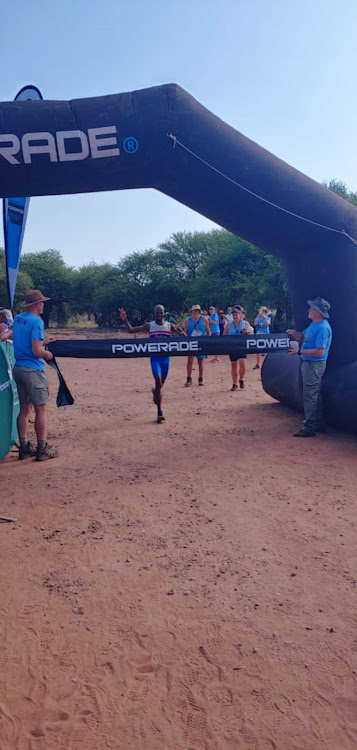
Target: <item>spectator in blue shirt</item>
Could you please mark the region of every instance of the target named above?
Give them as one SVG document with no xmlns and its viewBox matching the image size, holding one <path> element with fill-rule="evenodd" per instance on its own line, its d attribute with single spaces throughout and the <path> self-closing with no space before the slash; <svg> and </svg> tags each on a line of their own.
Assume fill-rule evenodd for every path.
<svg viewBox="0 0 357 750">
<path fill-rule="evenodd" d="M 221 334 L 219 324 L 219 316 L 214 306 L 209 306 L 209 323 L 212 336 L 220 336 Z M 214 356 L 210 363 L 221 362 L 220 358 L 218 356 Z"/>
<path fill-rule="evenodd" d="M 317 297 L 314 301 L 308 300 L 309 309 L 308 316 L 311 321 L 310 325 L 301 333 L 289 328 L 287 332 L 292 338 L 300 343 L 300 348 L 289 352 L 293 355 L 300 354 L 302 361 L 301 369 L 303 384 L 304 421 L 302 429 L 293 435 L 296 437 L 313 437 L 318 432 L 325 432 L 322 398 L 321 393 L 321 381 L 326 368 L 326 364 L 332 339 L 332 331 L 328 322 L 330 306 L 328 302 L 321 297 Z"/>
<path fill-rule="evenodd" d="M 36 457 L 37 462 L 57 457 L 59 453 L 57 449 L 50 447 L 46 441 L 46 405 L 48 401 L 48 381 L 45 369 L 45 362 L 53 358 L 52 353 L 44 348 L 47 343 L 54 341 L 54 337 L 45 337 L 43 321 L 41 317 L 45 301 L 49 299 L 43 296 L 39 290 L 29 290 L 22 305 L 26 311 L 15 317 L 13 325 L 13 338 L 15 362 L 14 371 L 14 377 L 17 387 L 20 405 L 20 410 L 17 421 L 20 444 L 19 460 Z M 35 429 L 37 440 L 37 449 L 32 446 L 27 437 L 29 416 L 33 405 L 35 412 Z"/>
</svg>

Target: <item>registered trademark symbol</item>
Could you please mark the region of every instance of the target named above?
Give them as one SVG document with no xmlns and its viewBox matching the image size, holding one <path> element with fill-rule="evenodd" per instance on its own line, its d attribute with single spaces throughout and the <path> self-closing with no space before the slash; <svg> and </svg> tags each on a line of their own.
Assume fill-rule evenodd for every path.
<svg viewBox="0 0 357 750">
<path fill-rule="evenodd" d="M 138 140 L 134 137 L 128 137 L 124 139 L 123 145 L 124 151 L 129 154 L 133 154 L 134 153 L 138 150 L 139 146 Z"/>
</svg>

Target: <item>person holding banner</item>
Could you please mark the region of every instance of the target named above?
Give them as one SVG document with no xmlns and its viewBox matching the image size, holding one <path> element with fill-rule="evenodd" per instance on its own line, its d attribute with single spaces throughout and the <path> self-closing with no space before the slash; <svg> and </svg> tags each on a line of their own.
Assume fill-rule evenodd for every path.
<svg viewBox="0 0 357 750">
<path fill-rule="evenodd" d="M 223 335 L 235 335 L 248 334 L 252 332 L 252 328 L 249 323 L 245 319 L 245 311 L 243 307 L 239 305 L 234 305 L 232 312 L 233 320 L 227 322 Z M 239 388 L 237 384 L 238 378 L 238 360 L 239 362 L 239 385 L 240 389 L 245 389 L 244 378 L 246 370 L 246 353 L 240 352 L 239 354 L 229 355 L 231 363 L 231 370 L 233 383 L 230 391 L 235 391 Z"/>
<path fill-rule="evenodd" d="M 57 449 L 50 447 L 46 441 L 46 405 L 49 397 L 48 380 L 45 370 L 45 361 L 53 359 L 53 353 L 44 349 L 45 345 L 54 341 L 54 337 L 45 338 L 43 321 L 41 317 L 45 301 L 49 299 L 43 296 L 39 290 L 28 290 L 22 305 L 26 311 L 15 317 L 12 329 L 15 361 L 14 376 L 17 387 L 20 405 L 20 411 L 17 421 L 18 432 L 20 441 L 19 459 L 23 460 L 34 456 L 38 462 L 57 457 L 60 453 Z M 27 439 L 28 422 L 32 406 L 35 410 L 35 430 L 37 438 L 37 449 Z"/>
<path fill-rule="evenodd" d="M 159 304 L 154 307 L 154 320 L 135 327 L 130 324 L 127 318 L 127 313 L 123 308 L 119 308 L 120 316 L 124 322 L 128 332 L 132 334 L 141 332 L 145 332 L 149 334 L 150 338 L 162 340 L 170 338 L 172 332 L 179 336 L 183 335 L 182 328 L 165 319 L 165 310 L 163 306 Z M 157 422 L 161 424 L 165 419 L 162 409 L 162 389 L 168 374 L 170 362 L 170 357 L 153 357 L 150 359 L 152 372 L 155 383 L 153 390 L 153 400 L 157 408 Z"/>
<path fill-rule="evenodd" d="M 332 330 L 328 321 L 330 304 L 320 296 L 313 300 L 308 300 L 308 317 L 311 322 L 309 326 L 301 332 L 291 329 L 287 329 L 287 334 L 301 346 L 291 348 L 289 355 L 301 355 L 301 372 L 303 387 L 303 395 L 304 417 L 302 428 L 292 436 L 299 438 L 313 437 L 318 433 L 322 433 L 326 431 L 324 419 L 324 412 L 321 392 L 322 380 L 325 371 L 332 339 Z"/>
</svg>

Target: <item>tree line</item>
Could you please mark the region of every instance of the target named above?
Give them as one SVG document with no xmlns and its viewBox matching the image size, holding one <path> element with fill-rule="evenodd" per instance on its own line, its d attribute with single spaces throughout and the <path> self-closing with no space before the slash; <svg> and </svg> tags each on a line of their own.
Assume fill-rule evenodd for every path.
<svg viewBox="0 0 357 750">
<path fill-rule="evenodd" d="M 237 302 L 244 305 L 250 317 L 255 317 L 258 306 L 263 303 L 275 309 L 277 320 L 291 320 L 291 310 L 284 269 L 280 261 L 225 230 L 217 230 L 209 232 L 177 232 L 156 248 L 132 253 L 115 264 L 105 263 L 91 263 L 76 269 L 67 265 L 58 250 L 53 249 L 25 254 L 21 259 L 15 302 L 16 313 L 27 288 L 38 288 L 50 299 L 44 310 L 45 325 L 65 326 L 71 316 L 86 315 L 101 327 L 115 328 L 121 325 L 117 306 L 124 306 L 134 324 L 151 318 L 154 305 L 161 303 L 173 315 L 180 318 L 195 302 L 206 308 L 213 303 L 219 310 Z M 0 304 L 6 305 L 5 262 L 4 251 L 0 250 Z"/>
<path fill-rule="evenodd" d="M 215 229 L 209 232 L 177 232 L 156 248 L 132 253 L 116 263 L 91 263 L 76 269 L 67 265 L 58 250 L 52 249 L 24 254 L 21 260 L 15 302 L 16 313 L 27 288 L 38 288 L 51 299 L 45 306 L 44 315 L 45 325 L 65 326 L 72 316 L 86 315 L 101 327 L 115 328 L 121 325 L 118 306 L 124 306 L 135 325 L 151 318 L 154 305 L 160 303 L 173 315 L 179 318 L 185 314 L 192 304 L 198 303 L 207 308 L 211 304 L 224 311 L 230 304 L 239 303 L 245 307 L 248 319 L 254 319 L 260 305 L 265 304 L 275 311 L 275 331 L 292 325 L 292 313 L 284 267 L 278 259 L 258 249 L 244 240 L 222 229 Z M 342 182 L 333 180 L 325 186 L 357 205 L 357 193 L 350 192 Z M 0 249 L 0 305 L 7 306 L 4 251 Z"/>
</svg>

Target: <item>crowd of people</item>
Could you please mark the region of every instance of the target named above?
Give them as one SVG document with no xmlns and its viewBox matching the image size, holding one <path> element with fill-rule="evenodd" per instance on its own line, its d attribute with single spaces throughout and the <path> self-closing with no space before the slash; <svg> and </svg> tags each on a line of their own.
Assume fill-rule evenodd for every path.
<svg viewBox="0 0 357 750">
<path fill-rule="evenodd" d="M 270 334 L 271 314 L 269 308 L 261 307 L 254 322 L 254 328 L 246 319 L 246 312 L 243 306 L 238 304 L 228 308 L 226 313 L 220 309 L 219 314 L 214 306 L 210 306 L 208 311 L 196 304 L 191 307 L 182 327 L 178 325 L 170 313 L 165 313 L 163 306 L 157 305 L 154 310 L 154 320 L 135 327 L 129 323 L 126 312 L 123 308 L 119 308 L 120 315 L 129 333 L 147 332 L 152 339 L 168 339 L 172 333 L 181 336 L 199 337 L 206 336 L 233 336 L 255 333 Z M 153 357 L 150 362 L 155 383 L 153 390 L 154 402 L 158 408 L 157 421 L 162 423 L 165 419 L 162 409 L 162 389 L 168 374 L 170 357 Z M 247 353 L 241 352 L 236 354 L 230 354 L 232 383 L 231 391 L 238 391 L 238 386 L 242 391 L 245 387 L 245 379 Z M 185 387 L 192 386 L 192 374 L 195 358 L 198 366 L 198 386 L 204 386 L 204 363 L 207 358 L 206 354 L 188 355 L 187 364 L 187 374 Z M 260 368 L 260 355 L 256 355 L 256 363 L 253 369 Z M 210 363 L 221 362 L 218 356 L 214 356 Z"/>
<path fill-rule="evenodd" d="M 45 337 L 44 324 L 41 316 L 46 299 L 39 290 L 28 290 L 22 305 L 24 311 L 13 319 L 10 309 L 0 308 L 0 341 L 13 340 L 15 361 L 14 376 L 18 391 L 20 408 L 17 424 L 20 444 L 19 459 L 23 460 L 32 457 L 39 461 L 57 457 L 60 452 L 48 445 L 46 438 L 46 406 L 49 394 L 45 363 L 54 356 L 46 347 L 55 337 Z M 290 349 L 289 354 L 301 356 L 303 389 L 304 417 L 302 428 L 293 437 L 313 437 L 318 432 L 325 432 L 321 391 L 321 382 L 325 369 L 332 338 L 332 331 L 328 322 L 330 305 L 321 297 L 308 301 L 308 317 L 311 323 L 302 333 L 290 328 L 287 332 L 291 340 L 298 343 Z M 199 304 L 192 305 L 182 327 L 159 303 L 154 309 L 154 319 L 139 326 L 131 326 L 124 308 L 119 308 L 120 316 L 130 334 L 145 333 L 155 340 L 169 339 L 171 335 L 195 337 L 202 336 L 231 336 L 252 334 L 267 335 L 271 329 L 271 312 L 267 306 L 260 307 L 252 326 L 246 318 L 246 312 L 240 303 L 228 308 L 226 313 L 211 306 L 204 311 Z M 161 424 L 165 419 L 162 408 L 162 389 L 169 373 L 170 357 L 151 357 L 151 368 L 154 379 L 153 400 L 157 408 L 157 422 Z M 231 391 L 245 388 L 246 353 L 240 352 L 236 354 L 230 354 L 232 383 Z M 35 430 L 38 446 L 33 446 L 28 439 L 28 423 L 32 407 L 35 411 Z M 208 356 L 200 353 L 196 356 L 198 367 L 198 386 L 204 386 L 204 363 Z M 187 362 L 186 388 L 192 386 L 192 374 L 195 356 L 189 356 Z M 254 369 L 260 369 L 260 354 L 257 354 Z M 214 356 L 210 363 L 219 363 L 221 358 Z"/>
</svg>

